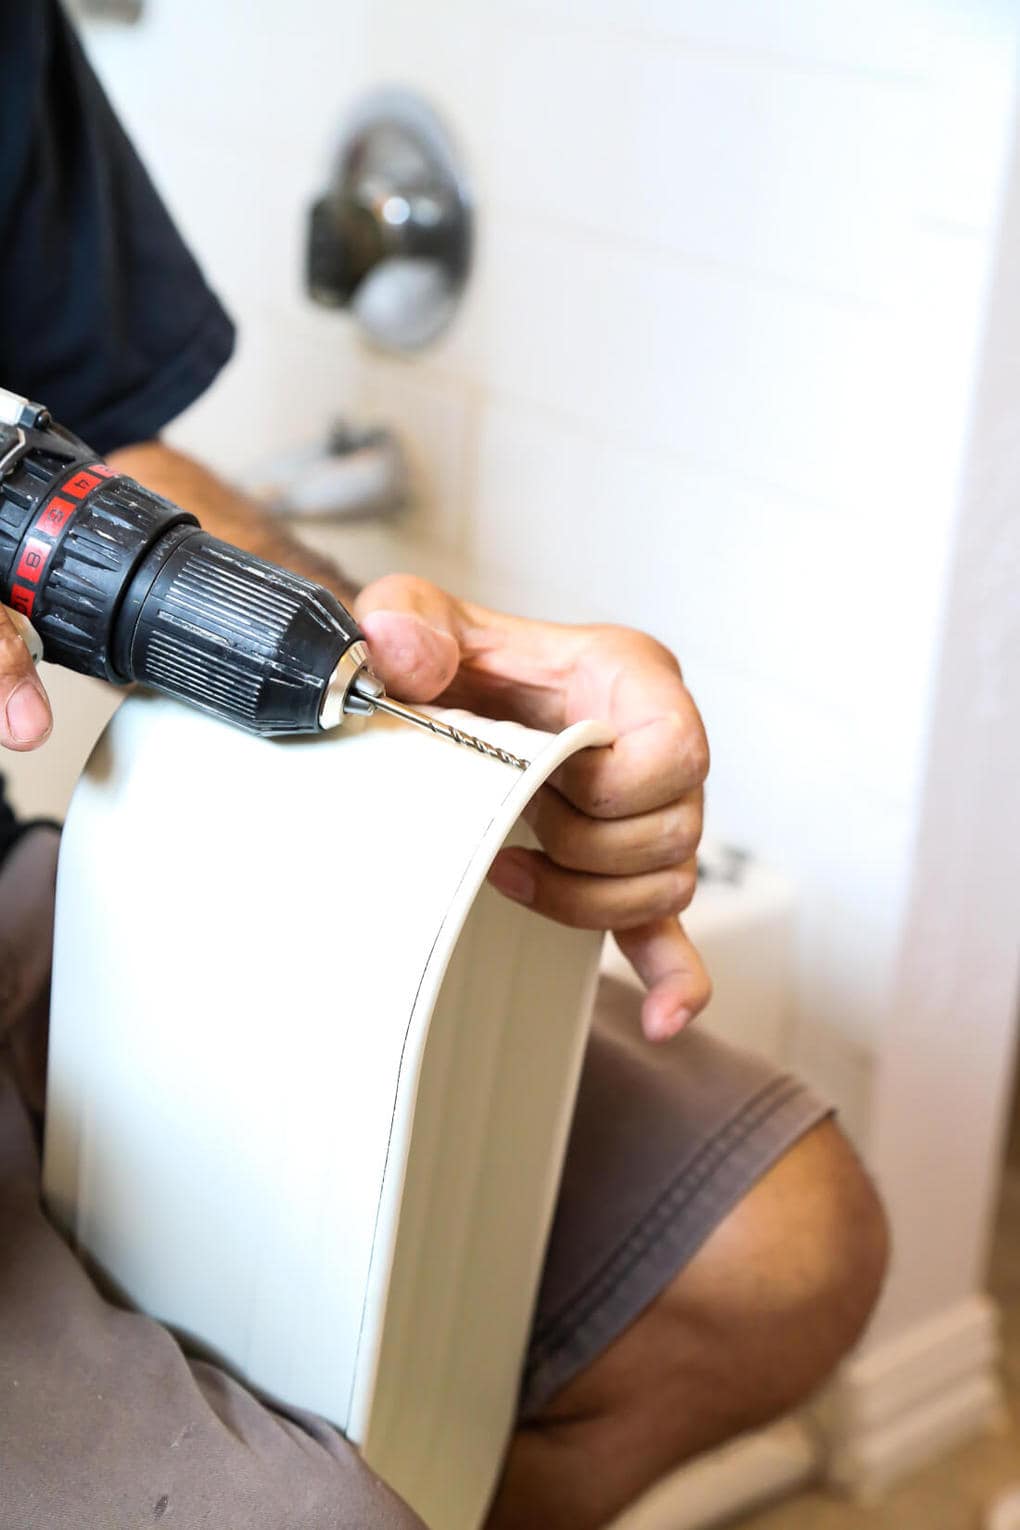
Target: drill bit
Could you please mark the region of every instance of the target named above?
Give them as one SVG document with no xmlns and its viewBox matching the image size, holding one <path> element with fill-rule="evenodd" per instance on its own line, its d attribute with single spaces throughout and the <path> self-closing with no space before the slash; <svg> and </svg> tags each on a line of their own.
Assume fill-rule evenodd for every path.
<svg viewBox="0 0 1020 1530">
<path fill-rule="evenodd" d="M 436 735 L 473 749 L 484 755 L 523 770 L 527 770 L 529 762 L 511 753 L 442 721 L 419 713 L 382 693 L 371 697 L 372 706 L 400 719 L 425 729 Z"/>
</svg>

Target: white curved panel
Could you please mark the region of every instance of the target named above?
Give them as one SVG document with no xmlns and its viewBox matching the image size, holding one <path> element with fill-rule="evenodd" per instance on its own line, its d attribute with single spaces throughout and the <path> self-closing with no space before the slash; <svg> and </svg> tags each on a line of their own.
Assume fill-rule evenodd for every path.
<svg viewBox="0 0 1020 1530">
<path fill-rule="evenodd" d="M 50 1205 L 80 1245 L 132 1303 L 176 1327 L 276 1399 L 323 1413 L 361 1444 L 370 1463 L 442 1530 L 469 1530 L 480 1521 L 512 1418 L 516 1382 L 553 1202 L 595 981 L 599 937 L 557 927 L 500 897 L 484 882 L 485 872 L 539 783 L 572 751 L 607 738 L 600 724 L 581 724 L 556 737 L 471 717 L 464 725 L 533 762 L 525 773 L 380 717 L 315 739 L 272 741 L 244 735 L 163 700 L 139 695 L 126 701 L 96 748 L 71 805 L 59 868 L 45 1183 Z"/>
</svg>

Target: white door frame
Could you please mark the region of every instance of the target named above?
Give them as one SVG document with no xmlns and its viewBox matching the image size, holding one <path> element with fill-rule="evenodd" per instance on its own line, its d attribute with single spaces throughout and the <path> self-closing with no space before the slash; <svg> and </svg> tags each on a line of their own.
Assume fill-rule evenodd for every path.
<svg viewBox="0 0 1020 1530">
<path fill-rule="evenodd" d="M 868 1498 L 905 1471 L 993 1421 L 999 1408 L 997 1313 L 982 1294 L 1012 1094 L 1020 965 L 1020 318 L 1020 155 L 1007 180 L 951 561 L 909 901 L 891 1011 L 876 1048 L 868 1154 L 891 1215 L 895 1246 L 890 1282 L 864 1348 L 845 1369 L 831 1409 L 833 1478 Z"/>
</svg>

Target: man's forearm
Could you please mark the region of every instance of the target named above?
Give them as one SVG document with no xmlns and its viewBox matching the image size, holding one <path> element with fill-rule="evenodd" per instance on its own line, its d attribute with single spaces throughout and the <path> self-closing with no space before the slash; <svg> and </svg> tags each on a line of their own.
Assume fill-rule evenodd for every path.
<svg viewBox="0 0 1020 1530">
<path fill-rule="evenodd" d="M 111 465 L 159 494 L 195 514 L 209 533 L 301 574 L 329 588 L 348 606 L 354 600 L 359 586 L 329 559 L 321 557 L 286 532 L 258 502 L 226 483 L 195 460 L 156 440 L 116 450 L 108 458 Z"/>
</svg>

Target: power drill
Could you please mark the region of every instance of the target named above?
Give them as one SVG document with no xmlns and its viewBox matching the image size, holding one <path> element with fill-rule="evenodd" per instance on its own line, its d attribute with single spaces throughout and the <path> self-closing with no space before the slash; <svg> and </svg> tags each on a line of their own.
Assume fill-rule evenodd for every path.
<svg viewBox="0 0 1020 1530">
<path fill-rule="evenodd" d="M 471 734 L 391 700 L 371 668 L 365 636 L 350 613 L 328 589 L 203 532 L 195 516 L 107 466 L 77 436 L 53 421 L 45 407 L 0 388 L 0 599 L 32 623 L 47 661 L 121 685 L 138 681 L 254 733 L 269 735 L 311 733 L 338 726 L 350 714 L 368 715 L 378 709 L 523 770 L 527 762 Z"/>
</svg>

